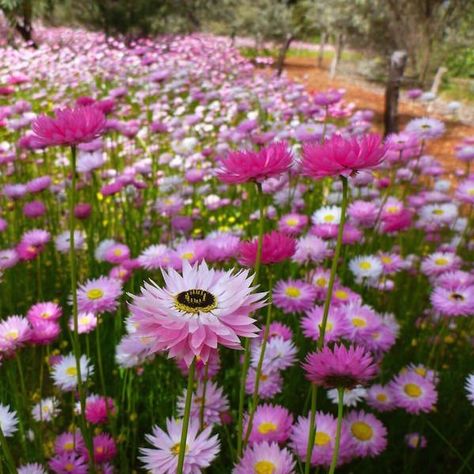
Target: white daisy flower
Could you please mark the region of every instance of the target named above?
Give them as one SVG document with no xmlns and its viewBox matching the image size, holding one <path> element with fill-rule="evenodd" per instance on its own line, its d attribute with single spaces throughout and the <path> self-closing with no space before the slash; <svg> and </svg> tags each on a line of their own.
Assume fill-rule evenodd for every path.
<svg viewBox="0 0 474 474">
<path fill-rule="evenodd" d="M 313 212 L 312 221 L 315 224 L 339 224 L 341 216 L 341 208 L 336 206 L 325 206 Z"/>
<path fill-rule="evenodd" d="M 15 411 L 11 410 L 10 412 L 10 407 L 6 405 L 0 404 L 0 427 L 5 437 L 9 437 L 13 435 L 17 431 L 18 419 Z"/>
<path fill-rule="evenodd" d="M 345 389 L 343 396 L 343 402 L 344 406 L 355 407 L 360 402 L 366 398 L 367 394 L 367 390 L 361 386 L 357 386 L 352 389 Z M 329 400 L 333 403 L 337 405 L 338 403 L 338 389 L 332 389 L 327 391 L 327 395 Z"/>
<path fill-rule="evenodd" d="M 466 377 L 465 388 L 467 393 L 467 397 L 470 402 L 474 407 L 474 373 L 471 374 Z"/>
<path fill-rule="evenodd" d="M 54 419 L 60 412 L 59 407 L 59 400 L 54 397 L 50 397 L 42 400 L 32 407 L 32 415 L 35 420 L 39 422 L 42 421 L 50 421 Z"/>
<path fill-rule="evenodd" d="M 360 282 L 364 279 L 371 280 L 375 280 L 379 278 L 382 273 L 383 269 L 383 265 L 378 257 L 370 256 L 359 256 L 352 259 L 349 264 L 349 267 L 356 279 L 356 281 Z"/>
<path fill-rule="evenodd" d="M 52 370 L 52 375 L 55 385 L 64 391 L 73 391 L 77 386 L 77 370 L 75 358 L 73 354 L 68 354 L 62 358 L 62 360 L 55 365 Z M 80 359 L 80 365 L 81 377 L 83 382 L 91 375 L 93 374 L 93 369 L 88 358 L 83 354 Z"/>
</svg>

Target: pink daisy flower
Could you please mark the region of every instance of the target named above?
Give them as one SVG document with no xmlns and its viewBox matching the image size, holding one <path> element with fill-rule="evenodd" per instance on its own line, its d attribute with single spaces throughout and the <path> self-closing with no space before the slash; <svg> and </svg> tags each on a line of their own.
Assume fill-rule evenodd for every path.
<svg viewBox="0 0 474 474">
<path fill-rule="evenodd" d="M 177 470 L 178 459 L 182 427 L 182 420 L 174 420 L 168 419 L 166 423 L 167 425 L 167 432 L 156 426 L 153 429 L 153 433 L 145 436 L 146 440 L 154 447 L 140 449 L 141 454 L 140 459 L 143 462 L 146 469 L 153 474 L 175 474 Z M 199 424 L 191 419 L 186 440 L 186 450 L 184 461 L 183 474 L 193 474 L 198 473 L 209 466 L 219 453 L 219 441 L 217 435 L 211 436 L 212 427 L 208 427 L 199 433 Z"/>
<path fill-rule="evenodd" d="M 53 302 L 41 302 L 34 305 L 28 310 L 27 315 L 27 319 L 32 323 L 36 321 L 56 321 L 60 318 L 62 314 L 62 310 L 60 306 Z"/>
<path fill-rule="evenodd" d="M 167 246 L 161 244 L 159 245 L 152 245 L 146 248 L 138 258 L 138 261 L 141 267 L 147 270 L 154 270 L 164 268 L 172 268 L 177 269 L 181 268 L 181 260 L 174 250 L 168 248 Z"/>
<path fill-rule="evenodd" d="M 292 258 L 292 260 L 301 264 L 310 262 L 315 263 L 319 263 L 326 259 L 330 254 L 327 244 L 324 240 L 316 236 L 308 235 L 297 240 L 296 245 L 296 250 Z"/>
<path fill-rule="evenodd" d="M 359 384 L 365 384 L 377 375 L 377 368 L 374 363 L 372 356 L 364 348 L 357 346 L 350 346 L 348 350 L 344 345 L 335 345 L 333 349 L 326 346 L 321 350 L 311 353 L 307 356 L 303 367 L 309 380 L 317 385 L 321 385 L 327 388 L 352 388 Z"/>
<path fill-rule="evenodd" d="M 297 235 L 301 233 L 308 222 L 308 218 L 306 215 L 291 213 L 283 216 L 278 223 L 278 230 L 289 235 Z"/>
<path fill-rule="evenodd" d="M 426 413 L 432 411 L 437 401 L 437 392 L 433 382 L 419 375 L 413 371 L 408 371 L 398 375 L 390 382 L 389 386 L 394 398 L 395 405 L 400 408 L 404 409 L 408 412 L 414 414 L 418 414 L 422 412 Z"/>
<path fill-rule="evenodd" d="M 115 264 L 119 264 L 129 259 L 130 257 L 130 249 L 124 244 L 117 243 L 112 245 L 105 251 L 104 256 L 104 260 L 110 263 Z"/>
<path fill-rule="evenodd" d="M 70 454 L 76 452 L 76 453 L 84 451 L 86 449 L 84 440 L 79 430 L 76 430 L 74 433 L 68 432 L 63 433 L 56 438 L 54 445 L 54 451 L 56 455 Z"/>
<path fill-rule="evenodd" d="M 344 423 L 347 425 L 348 431 L 352 439 L 355 454 L 359 457 L 375 457 L 385 450 L 387 443 L 387 431 L 385 427 L 374 415 L 360 411 L 351 411 L 344 417 Z"/>
<path fill-rule="evenodd" d="M 390 411 L 395 408 L 393 396 L 389 385 L 374 384 L 369 388 L 367 390 L 367 395 L 366 400 L 369 406 L 376 410 L 381 412 Z"/>
<path fill-rule="evenodd" d="M 276 337 L 280 337 L 284 340 L 291 340 L 293 337 L 293 332 L 290 327 L 286 325 L 279 322 L 274 322 L 270 324 L 269 331 L 269 339 Z M 263 338 L 263 332 L 260 333 L 260 338 Z"/>
<path fill-rule="evenodd" d="M 217 172 L 217 177 L 223 182 L 229 184 L 240 184 L 251 181 L 260 182 L 271 177 L 277 176 L 288 171 L 291 166 L 293 158 L 291 152 L 287 143 L 283 142 L 271 144 L 257 152 L 251 151 L 238 151 L 230 152 L 226 159 L 222 160 L 222 166 Z"/>
<path fill-rule="evenodd" d="M 110 434 L 106 433 L 101 433 L 93 438 L 94 463 L 101 464 L 109 462 L 115 457 L 117 453 L 117 449 L 116 444 L 114 440 Z"/>
<path fill-rule="evenodd" d="M 263 361 L 263 367 L 267 370 L 285 370 L 296 363 L 297 349 L 291 340 L 285 340 L 280 337 L 273 337 L 268 340 L 266 346 Z M 258 343 L 252 346 L 251 363 L 253 367 L 257 368 L 260 357 L 262 346 Z"/>
<path fill-rule="evenodd" d="M 291 257 L 295 252 L 295 241 L 294 239 L 276 231 L 274 231 L 263 235 L 261 263 L 264 264 L 273 264 L 281 262 Z M 256 260 L 258 245 L 258 239 L 256 238 L 249 242 L 241 242 L 239 248 L 239 261 L 242 265 L 250 267 L 254 266 Z"/>
<path fill-rule="evenodd" d="M 383 145 L 381 137 L 377 134 L 368 134 L 359 139 L 354 138 L 346 139 L 338 135 L 334 135 L 322 144 L 316 143 L 308 143 L 303 146 L 303 153 L 302 170 L 304 174 L 315 179 L 320 179 L 329 176 L 337 176 L 342 175 L 347 177 L 361 170 L 371 169 L 377 167 L 383 160 L 387 151 L 387 146 Z"/>
<path fill-rule="evenodd" d="M 118 300 L 122 293 L 122 289 L 121 282 L 115 279 L 104 277 L 98 277 L 100 278 L 89 280 L 78 287 L 77 294 L 78 308 L 80 312 L 88 313 L 89 312 L 95 313 L 112 312 L 118 307 Z"/>
<path fill-rule="evenodd" d="M 342 311 L 336 307 L 334 307 L 329 310 L 326 327 L 325 336 L 325 343 L 336 341 L 342 338 L 347 337 L 351 330 L 349 323 Z M 320 328 L 323 318 L 323 306 L 316 306 L 306 314 L 300 323 L 305 336 L 318 342 L 320 334 Z"/>
<path fill-rule="evenodd" d="M 20 316 L 13 315 L 0 322 L 0 352 L 12 352 L 21 347 L 27 342 L 28 342 L 31 336 L 31 327 L 27 319 Z"/>
<path fill-rule="evenodd" d="M 283 384 L 283 379 L 280 373 L 281 371 L 264 369 L 260 374 L 260 378 L 258 394 L 259 398 L 264 400 L 273 398 L 277 394 L 281 392 Z M 253 394 L 256 380 L 256 369 L 250 367 L 247 375 L 245 389 L 246 393 L 250 395 Z"/>
<path fill-rule="evenodd" d="M 420 434 L 421 433 L 408 433 L 404 438 L 405 442 L 409 448 L 413 449 L 424 448 L 427 446 L 427 442 L 426 437 Z"/>
<path fill-rule="evenodd" d="M 368 202 L 360 200 L 356 200 L 349 205 L 348 211 L 348 215 L 352 222 L 357 225 L 362 226 L 367 228 L 374 225 L 378 214 L 378 210 L 377 205 L 373 202 Z"/>
<path fill-rule="evenodd" d="M 468 316 L 474 314 L 474 286 L 466 286 L 468 287 L 449 290 L 441 287 L 435 287 L 430 297 L 433 308 L 442 315 L 449 316 Z"/>
<path fill-rule="evenodd" d="M 108 419 L 108 414 L 113 416 L 116 412 L 116 408 L 114 400 L 111 398 L 93 394 L 88 396 L 86 400 L 85 415 L 86 419 L 89 423 L 96 424 L 100 424 L 107 423 Z"/>
<path fill-rule="evenodd" d="M 106 120 L 103 112 L 96 107 L 92 106 L 74 108 L 55 109 L 55 117 L 53 118 L 43 115 L 37 118 L 32 125 L 34 144 L 37 146 L 76 145 L 80 143 L 91 141 L 98 136 L 104 131 Z"/>
<path fill-rule="evenodd" d="M 255 411 L 252 429 L 249 439 L 249 443 L 257 443 L 265 441 L 270 442 L 276 442 L 282 444 L 289 438 L 293 422 L 293 417 L 286 408 L 279 405 L 264 404 L 257 407 Z M 244 432 L 247 432 L 248 419 L 246 417 Z"/>
<path fill-rule="evenodd" d="M 311 285 L 301 280 L 289 280 L 285 281 L 279 281 L 275 286 L 272 293 L 274 305 L 282 310 L 286 313 L 295 313 L 307 311 L 312 306 L 316 296 L 316 289 Z"/>
<path fill-rule="evenodd" d="M 136 335 L 151 338 L 150 352 L 169 351 L 169 357 L 183 358 L 189 366 L 194 356 L 198 356 L 206 363 L 210 354 L 219 344 L 235 349 L 241 349 L 239 337 L 255 337 L 258 330 L 249 314 L 264 306 L 262 293 L 252 293 L 252 279 L 248 271 L 241 271 L 235 274 L 231 271 L 219 272 L 208 268 L 205 262 L 192 267 L 185 261 L 182 275 L 171 269 L 167 272 L 162 272 L 166 287 L 160 288 L 153 282 L 145 283 L 140 295 L 134 296 L 131 304 L 132 320 L 136 327 Z"/>
<path fill-rule="evenodd" d="M 89 470 L 87 461 L 85 457 L 74 452 L 72 453 L 66 453 L 60 454 L 52 458 L 49 462 L 49 468 L 56 474 L 87 474 Z"/>
<path fill-rule="evenodd" d="M 195 391 L 193 392 L 191 404 L 191 417 L 197 422 L 199 422 L 203 396 L 205 401 L 204 408 L 204 426 L 210 426 L 221 423 L 221 415 L 229 410 L 229 405 L 228 398 L 221 387 L 218 386 L 217 383 L 209 381 L 206 385 L 204 393 L 204 383 L 200 381 Z M 185 398 L 186 400 L 187 389 L 184 389 L 183 394 L 178 398 L 177 407 L 178 417 L 184 417 Z"/>
<path fill-rule="evenodd" d="M 279 447 L 277 443 L 260 442 L 247 447 L 240 461 L 233 469 L 232 474 L 293 474 L 295 471 L 295 462 L 291 453 L 288 449 Z"/>
<path fill-rule="evenodd" d="M 421 264 L 421 271 L 425 274 L 431 277 L 440 275 L 445 272 L 450 271 L 457 270 L 460 268 L 462 261 L 460 257 L 451 252 L 436 252 L 424 258 Z"/>
<path fill-rule="evenodd" d="M 236 256 L 238 252 L 240 241 L 239 237 L 236 236 L 229 233 L 218 232 L 209 234 L 206 238 L 205 241 L 207 245 L 207 251 L 206 260 L 209 262 L 220 262 L 225 261 Z"/>
<path fill-rule="evenodd" d="M 61 332 L 61 327 L 56 321 L 46 320 L 34 320 L 31 322 L 32 328 L 31 333 L 29 341 L 31 344 L 38 345 L 46 345 L 50 344 L 55 341 Z"/>
<path fill-rule="evenodd" d="M 316 430 L 315 441 L 311 457 L 311 464 L 314 466 L 322 466 L 329 467 L 331 463 L 335 442 L 337 425 L 337 421 L 332 415 L 316 412 Z M 293 428 L 290 440 L 290 445 L 300 459 L 304 462 L 306 458 L 307 448 L 309 433 L 309 417 L 299 417 Z M 348 461 L 352 456 L 352 441 L 345 424 L 343 424 L 341 431 L 340 445 L 338 461 L 338 466 Z"/>
</svg>

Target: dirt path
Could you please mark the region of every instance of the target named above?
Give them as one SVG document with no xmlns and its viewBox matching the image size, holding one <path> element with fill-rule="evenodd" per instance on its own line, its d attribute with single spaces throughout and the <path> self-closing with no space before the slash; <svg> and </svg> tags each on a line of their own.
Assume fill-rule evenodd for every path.
<svg viewBox="0 0 474 474">
<path fill-rule="evenodd" d="M 329 80 L 328 69 L 329 65 L 325 64 L 322 69 L 315 67 L 315 58 L 289 57 L 285 64 L 285 69 L 289 77 L 305 84 L 309 91 L 322 91 L 342 88 L 346 90 L 346 100 L 356 104 L 357 109 L 372 109 L 375 113 L 375 124 L 382 131 L 384 103 L 383 91 L 380 87 L 374 86 L 361 80 L 357 80 L 339 75 L 333 80 Z M 427 151 L 441 160 L 451 174 L 458 168 L 464 169 L 464 165 L 457 160 L 454 154 L 454 148 L 463 139 L 474 135 L 474 126 L 465 125 L 444 116 L 436 116 L 436 114 L 429 115 L 440 119 L 446 124 L 447 130 L 444 136 L 431 142 Z M 426 108 L 422 105 L 409 101 L 401 100 L 399 109 L 401 129 L 410 120 L 417 117 L 427 116 Z"/>
</svg>

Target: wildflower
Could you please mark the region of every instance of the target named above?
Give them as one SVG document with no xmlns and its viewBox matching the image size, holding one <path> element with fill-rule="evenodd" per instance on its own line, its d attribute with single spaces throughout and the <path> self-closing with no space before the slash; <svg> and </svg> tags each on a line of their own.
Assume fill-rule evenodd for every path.
<svg viewBox="0 0 474 474">
<path fill-rule="evenodd" d="M 336 341 L 342 338 L 347 337 L 350 333 L 350 326 L 344 314 L 337 308 L 331 307 L 328 314 L 325 333 L 325 343 Z M 320 335 L 320 330 L 323 318 L 323 307 L 319 306 L 315 306 L 313 309 L 306 313 L 306 316 L 301 321 L 301 327 L 305 336 L 318 342 Z"/>
<path fill-rule="evenodd" d="M 343 345 L 335 345 L 332 350 L 327 346 L 320 350 L 312 353 L 307 356 L 303 367 L 309 380 L 315 384 L 324 386 L 328 388 L 352 388 L 358 384 L 365 384 L 376 375 L 377 369 L 370 354 L 360 347 L 352 346 L 348 349 Z"/>
<path fill-rule="evenodd" d="M 390 388 L 394 398 L 395 405 L 406 410 L 408 412 L 414 414 L 418 414 L 422 412 L 430 412 L 435 406 L 437 399 L 437 393 L 433 382 L 419 375 L 413 371 L 409 371 L 396 376 L 390 383 Z"/>
<path fill-rule="evenodd" d="M 361 386 L 357 386 L 351 389 L 344 389 L 343 396 L 343 406 L 355 407 L 358 403 L 366 398 L 367 394 L 367 390 Z M 333 403 L 337 405 L 338 403 L 338 389 L 332 389 L 327 391 L 327 395 L 329 400 Z"/>
<path fill-rule="evenodd" d="M 373 457 L 378 455 L 385 450 L 387 443 L 387 431 L 385 427 L 374 415 L 360 411 L 351 411 L 345 415 L 344 421 L 347 425 L 352 439 L 355 453 L 359 457 Z"/>
<path fill-rule="evenodd" d="M 15 411 L 11 410 L 9 406 L 0 403 L 0 428 L 2 432 L 5 437 L 10 437 L 17 431 L 18 419 Z"/>
<path fill-rule="evenodd" d="M 281 262 L 291 257 L 295 252 L 295 239 L 278 232 L 274 231 L 263 235 L 262 248 L 261 263 L 267 265 Z M 249 242 L 241 242 L 239 248 L 239 261 L 242 265 L 250 267 L 255 265 L 258 247 L 258 239 L 255 239 Z"/>
<path fill-rule="evenodd" d="M 391 390 L 390 385 L 385 385 L 375 384 L 367 389 L 367 402 L 369 406 L 381 412 L 389 411 L 394 409 L 394 399 Z"/>
<path fill-rule="evenodd" d="M 271 442 L 284 443 L 290 435 L 293 422 L 293 418 L 287 409 L 279 405 L 264 404 L 257 407 L 254 414 L 254 418 L 252 428 L 249 439 L 249 443 L 259 443 L 265 441 L 271 443 Z M 248 419 L 246 419 L 244 432 L 247 432 L 247 427 Z"/>
<path fill-rule="evenodd" d="M 314 143 L 305 144 L 303 147 L 303 153 L 302 170 L 304 174 L 315 179 L 319 179 L 329 176 L 337 176 L 341 175 L 347 177 L 356 173 L 361 170 L 371 169 L 377 167 L 384 159 L 387 149 L 386 145 L 383 145 L 382 141 L 379 135 L 375 134 L 368 134 L 359 139 L 354 138 L 346 139 L 338 135 L 334 135 L 322 144 Z"/>
<path fill-rule="evenodd" d="M 59 400 L 54 397 L 49 397 L 42 400 L 33 406 L 32 415 L 35 420 L 39 422 L 42 421 L 51 421 L 60 414 L 59 405 Z"/>
<path fill-rule="evenodd" d="M 61 359 L 52 369 L 52 375 L 55 385 L 63 391 L 71 391 L 76 389 L 78 381 L 76 362 L 74 355 L 68 354 Z M 93 368 L 85 355 L 82 355 L 80 359 L 80 367 L 82 380 L 84 381 L 93 374 Z"/>
<path fill-rule="evenodd" d="M 260 442 L 262 443 L 256 443 L 247 447 L 240 461 L 233 469 L 232 474 L 266 474 L 270 473 L 281 474 L 291 474 L 295 472 L 295 462 L 292 455 L 288 449 L 279 447 L 277 443 Z"/>
<path fill-rule="evenodd" d="M 140 449 L 141 454 L 140 458 L 147 470 L 153 474 L 175 474 L 177 470 L 178 457 L 180 449 L 180 442 L 182 427 L 182 420 L 174 420 L 168 419 L 166 423 L 167 427 L 167 432 L 156 426 L 153 429 L 153 433 L 145 436 L 146 440 L 154 447 Z M 217 435 L 211 436 L 212 427 L 208 427 L 199 433 L 199 423 L 191 419 L 186 440 L 186 452 L 184 458 L 183 474 L 192 474 L 200 472 L 209 466 L 219 453 L 219 443 Z"/>
<path fill-rule="evenodd" d="M 286 313 L 302 312 L 308 310 L 312 305 L 316 296 L 316 290 L 312 285 L 300 280 L 290 280 L 286 281 L 279 281 L 273 289 L 273 302 L 277 307 L 281 309 Z"/>
<path fill-rule="evenodd" d="M 378 279 L 382 273 L 383 267 L 380 259 L 374 256 L 359 256 L 352 259 L 349 263 L 349 267 L 355 278 L 357 282 L 362 282 L 366 279 L 370 281 L 373 281 Z"/>
<path fill-rule="evenodd" d="M 151 339 L 150 353 L 165 350 L 169 351 L 169 356 L 183 358 L 189 366 L 194 356 L 199 356 L 205 363 L 208 359 L 210 352 L 220 344 L 237 350 L 241 347 L 239 337 L 254 337 L 258 330 L 249 314 L 263 306 L 262 298 L 264 294 L 252 293 L 251 278 L 248 271 L 232 272 L 218 272 L 208 268 L 206 262 L 192 267 L 184 261 L 182 276 L 173 270 L 162 271 L 166 286 L 160 289 L 154 282 L 144 284 L 140 295 L 134 296 L 131 304 L 132 320 L 136 327 L 136 336 L 143 336 Z"/>
<path fill-rule="evenodd" d="M 85 313 L 90 312 L 96 313 L 111 312 L 117 308 L 118 304 L 118 299 L 122 293 L 122 289 L 121 284 L 118 280 L 105 277 L 101 277 L 97 279 L 89 280 L 85 283 L 79 286 L 77 292 L 78 310 Z"/>
<path fill-rule="evenodd" d="M 287 143 L 283 142 L 271 144 L 257 152 L 249 151 L 238 151 L 229 153 L 226 159 L 222 160 L 222 165 L 217 174 L 218 178 L 223 182 L 229 184 L 240 184 L 251 181 L 260 182 L 271 177 L 277 176 L 285 172 L 289 171 L 293 158 Z"/>
<path fill-rule="evenodd" d="M 103 132 L 105 125 L 105 116 L 98 108 L 91 106 L 74 108 L 56 109 L 54 118 L 43 115 L 39 117 L 33 122 L 32 127 L 34 135 L 34 143 L 38 146 L 77 145 L 77 144 L 91 141 Z"/>
</svg>

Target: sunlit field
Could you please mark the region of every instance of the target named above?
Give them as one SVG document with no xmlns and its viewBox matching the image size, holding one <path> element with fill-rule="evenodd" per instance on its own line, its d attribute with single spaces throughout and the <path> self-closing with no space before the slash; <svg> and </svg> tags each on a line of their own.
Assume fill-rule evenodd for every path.
<svg viewBox="0 0 474 474">
<path fill-rule="evenodd" d="M 375 132 L 373 112 L 356 108 L 340 90 L 308 91 L 304 85 L 259 69 L 235 48 L 231 39 L 202 34 L 125 41 L 78 29 L 38 28 L 37 48 L 4 46 L 0 58 L 0 473 L 39 474 L 50 473 L 259 474 L 328 473 L 473 473 L 474 335 L 473 213 L 474 195 L 474 137 L 465 136 L 451 152 L 458 172 L 448 174 L 432 143 L 445 134 L 446 126 L 438 117 L 414 117 L 403 129 L 384 138 Z M 422 93 L 411 90 L 414 101 Z"/>
</svg>

